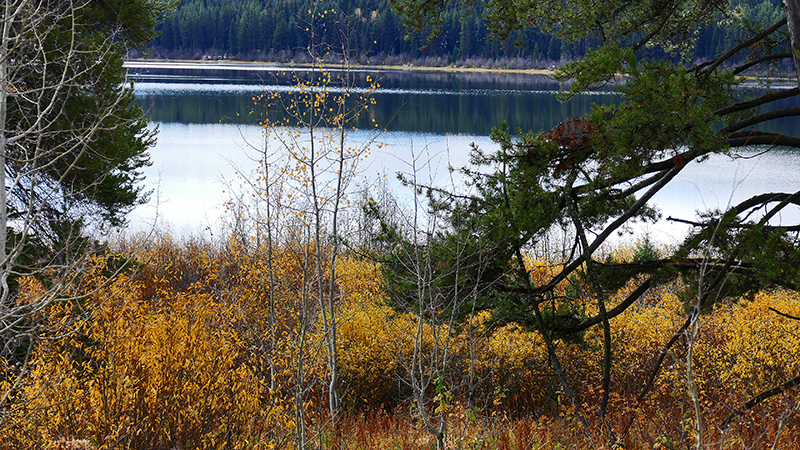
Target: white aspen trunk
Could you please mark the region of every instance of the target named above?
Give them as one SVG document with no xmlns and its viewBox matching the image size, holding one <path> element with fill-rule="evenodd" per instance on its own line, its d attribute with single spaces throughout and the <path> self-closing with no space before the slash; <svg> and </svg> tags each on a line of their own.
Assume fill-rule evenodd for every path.
<svg viewBox="0 0 800 450">
<path fill-rule="evenodd" d="M 6 176 L 5 168 L 6 162 L 6 126 L 9 83 L 8 76 L 8 54 L 11 24 L 11 7 L 10 2 L 5 2 L 3 14 L 2 33 L 0 44 L 0 186 L 2 190 L 0 194 L 0 308 L 5 304 L 8 298 L 8 288 L 7 251 L 7 228 L 8 224 L 7 203 Z"/>
<path fill-rule="evenodd" d="M 269 277 L 269 295 L 268 300 L 270 341 L 272 346 L 269 357 L 270 371 L 270 391 L 275 391 L 276 387 L 277 370 L 275 364 L 275 348 L 277 344 L 277 322 L 275 310 L 275 294 L 276 286 L 273 261 L 274 258 L 273 237 L 272 229 L 273 225 L 273 210 L 271 206 L 272 199 L 270 196 L 270 169 L 268 149 L 269 135 L 267 131 L 264 136 L 263 149 L 263 162 L 264 190 L 267 200 L 265 204 L 266 209 L 267 255 L 267 265 Z"/>
</svg>

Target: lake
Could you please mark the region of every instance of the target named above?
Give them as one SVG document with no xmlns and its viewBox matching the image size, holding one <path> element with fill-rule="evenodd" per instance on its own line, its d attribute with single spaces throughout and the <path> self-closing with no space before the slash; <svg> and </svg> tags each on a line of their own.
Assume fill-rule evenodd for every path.
<svg viewBox="0 0 800 450">
<path fill-rule="evenodd" d="M 211 68 L 202 64 L 128 64 L 138 102 L 144 107 L 152 126 L 159 129 L 158 142 L 151 152 L 152 166 L 145 170 L 145 187 L 154 190 L 151 202 L 130 213 L 131 230 L 145 230 L 156 219 L 178 234 L 216 232 L 220 227 L 231 185 L 239 183 L 236 172 L 247 173 L 256 165 L 251 159 L 263 142 L 261 122 L 266 115 L 272 122 L 287 119 L 276 107 L 264 112 L 263 103 L 254 101 L 263 93 L 278 92 L 285 99 L 293 99 L 295 79 L 286 67 L 238 65 Z M 368 185 L 386 177 L 393 193 L 403 199 L 411 195 L 394 180 L 396 172 L 410 173 L 414 160 L 420 178 L 441 186 L 451 183 L 447 168 L 467 165 L 471 142 L 488 151 L 496 148 L 489 138 L 492 128 L 505 120 L 514 129 L 547 130 L 569 117 L 582 115 L 595 103 L 614 103 L 618 98 L 612 90 L 582 95 L 565 104 L 556 101 L 557 83 L 543 75 L 513 73 L 386 70 L 360 70 L 352 73 L 353 86 L 362 93 L 377 79 L 381 86 L 369 92 L 375 103 L 356 123 L 348 138 L 355 143 L 373 141 L 382 143 L 381 148 L 373 148 L 371 156 L 359 166 Z M 759 192 L 800 190 L 800 153 L 788 150 L 736 159 L 718 155 L 701 164 L 691 164 L 669 185 L 654 199 L 664 215 L 693 220 L 697 209 L 722 208 Z M 638 230 L 666 243 L 674 243 L 685 234 L 687 227 L 664 221 Z M 790 130 L 796 127 L 796 119 L 785 119 L 776 126 Z"/>
</svg>

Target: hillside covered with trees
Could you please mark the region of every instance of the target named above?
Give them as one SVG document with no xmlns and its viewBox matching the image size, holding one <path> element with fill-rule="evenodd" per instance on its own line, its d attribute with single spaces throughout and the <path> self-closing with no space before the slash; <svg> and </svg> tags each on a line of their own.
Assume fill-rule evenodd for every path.
<svg viewBox="0 0 800 450">
<path fill-rule="evenodd" d="M 453 2 L 442 11 L 442 25 L 437 37 L 429 42 L 430 26 L 407 39 L 404 23 L 392 8 L 390 0 L 351 0 L 343 2 L 323 1 L 310 3 L 306 0 L 183 0 L 174 16 L 158 26 L 162 34 L 154 40 L 152 50 L 155 57 L 179 58 L 226 57 L 248 60 L 284 61 L 306 57 L 311 37 L 307 31 L 312 23 L 309 11 L 329 13 L 312 20 L 321 40 L 334 51 L 344 47 L 342 37 L 347 36 L 347 48 L 365 63 L 393 63 L 424 59 L 427 64 L 446 65 L 455 63 L 466 64 L 470 59 L 487 61 L 517 59 L 514 64 L 524 66 L 541 66 L 582 57 L 593 44 L 590 39 L 570 40 L 551 35 L 533 27 L 515 30 L 503 41 L 492 37 L 488 27 L 487 12 L 481 2 L 475 2 L 469 7 L 457 7 Z M 741 0 L 741 14 L 749 20 L 733 25 L 720 17 L 720 22 L 698 31 L 699 38 L 694 57 L 703 60 L 712 58 L 761 24 L 771 24 L 783 14 L 781 0 Z"/>
</svg>

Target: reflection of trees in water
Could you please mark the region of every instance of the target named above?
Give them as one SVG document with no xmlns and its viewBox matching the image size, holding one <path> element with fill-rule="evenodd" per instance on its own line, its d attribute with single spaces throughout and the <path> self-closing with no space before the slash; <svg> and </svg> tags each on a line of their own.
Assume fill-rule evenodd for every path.
<svg viewBox="0 0 800 450">
<path fill-rule="evenodd" d="M 592 103 L 614 103 L 618 97 L 613 93 L 579 96 L 567 104 L 557 102 L 554 93 L 559 85 L 548 76 L 497 72 L 480 72 L 456 73 L 437 71 L 425 72 L 394 70 L 383 70 L 378 73 L 381 89 L 374 96 L 377 103 L 354 125 L 360 128 L 373 128 L 372 118 L 380 126 L 389 130 L 449 134 L 489 135 L 493 127 L 507 120 L 512 130 L 542 130 L 551 128 L 567 118 L 581 116 L 590 110 Z M 170 82 L 208 84 L 210 88 L 181 91 L 138 90 L 136 99 L 148 112 L 148 117 L 155 122 L 258 124 L 262 119 L 258 113 L 250 114 L 254 107 L 253 96 L 260 94 L 260 87 L 293 85 L 292 75 L 283 72 L 172 69 L 142 70 L 146 81 L 157 81 L 168 87 Z M 795 118 L 789 118 L 773 122 L 766 131 L 792 130 Z M 359 72 L 360 83 L 367 85 L 367 76 L 376 77 L 375 72 Z M 220 85 L 249 85 L 241 90 L 219 90 Z M 270 112 L 270 121 L 282 121 L 283 117 L 276 108 Z M 296 72 L 297 77 L 309 76 L 308 72 Z M 786 100 L 784 107 L 797 100 Z M 291 98 L 287 92 L 283 97 Z"/>
<path fill-rule="evenodd" d="M 372 83 L 366 79 L 368 75 L 372 80 L 377 77 L 382 87 L 396 89 L 444 89 L 448 90 L 459 89 L 540 89 L 553 90 L 558 89 L 558 83 L 547 75 L 484 71 L 474 72 L 454 72 L 439 70 L 428 71 L 395 69 L 356 69 L 357 81 L 361 87 L 367 87 Z M 245 70 L 181 68 L 165 69 L 131 69 L 131 78 L 141 81 L 169 82 L 216 83 L 247 84 L 264 84 L 295 85 L 295 76 L 306 82 L 311 78 L 310 71 L 301 67 L 289 68 L 277 68 L 273 70 Z M 336 84 L 335 66 L 333 72 L 326 72 L 334 77 L 332 85 Z"/>
<path fill-rule="evenodd" d="M 548 76 L 505 72 L 493 72 L 483 71 L 479 72 L 415 71 L 385 70 L 380 72 L 380 79 L 382 87 L 398 87 L 410 89 L 445 89 L 449 90 L 480 89 L 496 89 L 511 90 L 522 89 L 555 90 L 559 87 L 558 83 Z"/>
<path fill-rule="evenodd" d="M 542 76 L 521 76 L 517 74 L 484 73 L 466 74 L 432 73 L 417 74 L 381 72 L 381 87 L 390 91 L 378 91 L 374 96 L 376 103 L 354 125 L 360 129 L 371 128 L 375 125 L 391 130 L 438 133 L 488 135 L 493 127 L 506 120 L 513 129 L 517 128 L 538 130 L 549 128 L 569 117 L 583 114 L 588 111 L 592 102 L 602 103 L 614 102 L 614 94 L 585 96 L 567 104 L 558 103 L 553 91 L 558 85 Z M 200 123 L 228 123 L 257 124 L 264 120 L 259 110 L 254 111 L 253 97 L 259 93 L 248 89 L 239 92 L 215 90 L 210 85 L 208 90 L 174 91 L 144 90 L 137 93 L 137 100 L 148 112 L 150 120 L 157 122 Z M 285 119 L 278 107 L 268 113 L 272 123 Z M 282 93 L 284 100 L 290 99 L 292 94 Z M 205 78 L 211 78 L 213 74 L 204 74 Z"/>
</svg>

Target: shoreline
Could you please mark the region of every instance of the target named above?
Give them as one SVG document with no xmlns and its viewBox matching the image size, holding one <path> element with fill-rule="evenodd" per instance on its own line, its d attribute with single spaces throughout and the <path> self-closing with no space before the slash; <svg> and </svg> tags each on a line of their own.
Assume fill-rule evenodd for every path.
<svg viewBox="0 0 800 450">
<path fill-rule="evenodd" d="M 125 60 L 123 67 L 129 69 L 209 69 L 233 71 L 279 72 L 290 70 L 309 70 L 313 67 L 336 71 L 344 70 L 342 65 L 329 63 L 313 65 L 309 63 L 287 63 L 229 60 L 183 60 L 134 58 Z M 514 74 L 552 77 L 557 69 L 520 69 L 469 67 L 397 65 L 370 65 L 352 64 L 349 70 L 360 72 L 371 72 L 378 73 L 382 71 L 405 72 L 477 73 Z M 758 81 L 775 83 L 771 88 L 786 89 L 796 86 L 795 78 L 790 75 L 774 77 L 740 76 L 744 85 Z"/>
<path fill-rule="evenodd" d="M 137 59 L 125 60 L 123 67 L 129 69 L 211 69 L 235 71 L 260 71 L 264 72 L 283 71 L 290 69 L 302 69 L 307 70 L 313 67 L 320 67 L 332 70 L 342 70 L 342 66 L 338 64 L 328 64 L 314 65 L 306 63 L 286 63 L 224 60 L 177 60 L 155 59 Z M 374 72 L 386 71 L 409 72 L 415 71 L 426 72 L 467 73 L 505 73 L 550 76 L 554 73 L 554 69 L 517 69 L 454 67 L 450 66 L 440 67 L 429 66 L 393 65 L 361 65 L 355 64 L 350 66 L 351 70 Z"/>
</svg>

